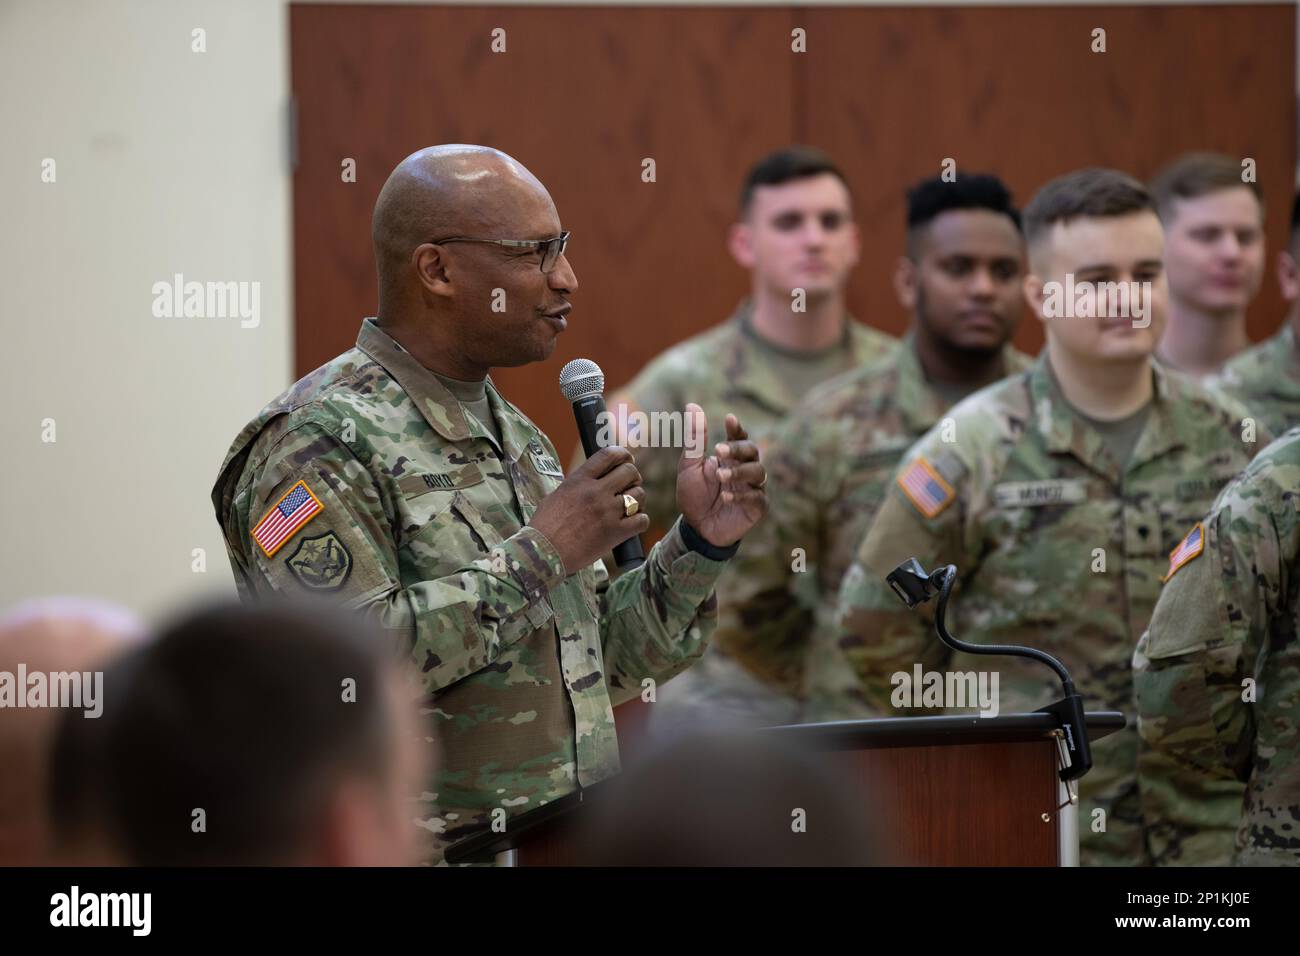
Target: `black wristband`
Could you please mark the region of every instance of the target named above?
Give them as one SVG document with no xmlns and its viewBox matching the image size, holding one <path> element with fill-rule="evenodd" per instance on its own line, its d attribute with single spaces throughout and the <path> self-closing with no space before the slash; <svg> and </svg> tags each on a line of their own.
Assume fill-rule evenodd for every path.
<svg viewBox="0 0 1300 956">
<path fill-rule="evenodd" d="M 698 553 L 711 560 L 720 561 L 729 559 L 737 553 L 739 546 L 739 541 L 727 547 L 718 547 L 709 542 L 682 517 L 679 521 L 680 529 L 683 540 L 689 550 Z"/>
</svg>

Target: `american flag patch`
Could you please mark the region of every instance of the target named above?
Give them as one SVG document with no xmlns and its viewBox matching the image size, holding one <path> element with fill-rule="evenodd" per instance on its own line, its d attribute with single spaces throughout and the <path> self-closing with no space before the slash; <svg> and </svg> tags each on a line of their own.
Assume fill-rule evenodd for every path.
<svg viewBox="0 0 1300 956">
<path fill-rule="evenodd" d="M 1204 545 L 1204 534 L 1202 524 L 1198 522 L 1194 527 L 1170 554 L 1170 566 L 1168 572 L 1161 580 L 1166 583 L 1179 568 L 1188 563 L 1202 553 Z"/>
<path fill-rule="evenodd" d="M 323 506 L 302 480 L 298 480 L 253 528 L 250 534 L 266 556 L 270 557 L 302 527 L 323 510 Z"/>
<path fill-rule="evenodd" d="M 955 498 L 955 491 L 931 465 L 923 456 L 918 458 L 897 477 L 897 483 L 904 494 L 922 514 L 929 518 L 933 518 L 945 509 Z"/>
</svg>

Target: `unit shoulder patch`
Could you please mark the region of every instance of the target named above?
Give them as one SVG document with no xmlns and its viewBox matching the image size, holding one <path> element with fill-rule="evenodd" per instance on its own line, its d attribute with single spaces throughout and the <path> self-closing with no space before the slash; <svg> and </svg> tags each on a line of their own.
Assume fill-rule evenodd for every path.
<svg viewBox="0 0 1300 956">
<path fill-rule="evenodd" d="M 321 534 L 304 538 L 285 562 L 296 579 L 309 590 L 321 592 L 336 591 L 345 584 L 351 572 L 353 561 L 350 551 L 334 531 L 330 530 Z"/>
</svg>

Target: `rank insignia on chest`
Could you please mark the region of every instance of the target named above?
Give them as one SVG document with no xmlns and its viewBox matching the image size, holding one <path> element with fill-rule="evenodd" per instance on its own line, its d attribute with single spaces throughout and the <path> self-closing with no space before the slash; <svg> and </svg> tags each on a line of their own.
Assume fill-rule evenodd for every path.
<svg viewBox="0 0 1300 956">
<path fill-rule="evenodd" d="M 922 455 L 906 467 L 896 480 L 900 489 L 912 504 L 927 518 L 933 518 L 943 511 L 955 498 L 955 490 Z"/>
<path fill-rule="evenodd" d="M 299 480 L 288 490 L 251 530 L 250 535 L 269 559 L 305 525 L 323 510 L 323 506 L 303 480 Z"/>
<path fill-rule="evenodd" d="M 565 476 L 558 462 L 544 451 L 540 446 L 529 445 L 529 453 L 535 469 L 539 474 L 557 478 L 562 480 Z"/>
<path fill-rule="evenodd" d="M 1170 566 L 1168 572 L 1161 580 L 1166 583 L 1177 570 L 1194 559 L 1202 553 L 1204 546 L 1204 533 L 1202 525 L 1199 521 L 1187 535 L 1170 553 Z"/>
</svg>

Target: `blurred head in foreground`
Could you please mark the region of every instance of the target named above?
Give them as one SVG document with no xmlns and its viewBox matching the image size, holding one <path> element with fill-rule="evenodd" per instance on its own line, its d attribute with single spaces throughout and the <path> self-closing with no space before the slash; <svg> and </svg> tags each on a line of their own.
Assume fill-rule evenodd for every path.
<svg viewBox="0 0 1300 956">
<path fill-rule="evenodd" d="M 89 733 L 75 721 L 64 720 L 53 761 L 54 815 L 71 863 L 81 847 L 111 841 L 127 863 L 144 865 L 401 865 L 417 863 L 420 849 L 409 805 L 428 775 L 429 745 L 416 713 L 413 692 L 378 636 L 368 632 L 360 619 L 332 609 L 302 604 L 249 606 L 222 603 L 184 616 L 162 630 L 157 640 L 119 661 L 105 676 L 105 716 Z"/>
<path fill-rule="evenodd" d="M 800 751 L 766 732 L 729 732 L 680 738 L 628 768 L 592 808 L 591 859 L 596 865 L 631 866 L 852 866 L 881 864 L 880 845 L 865 822 L 873 818 L 867 796 L 855 782 L 836 768 L 832 754 Z"/>
<path fill-rule="evenodd" d="M 0 617 L 0 866 L 44 865 L 51 862 L 51 831 L 48 806 L 48 774 L 50 750 L 61 715 L 92 727 L 102 701 L 97 699 L 96 677 L 106 662 L 143 637 L 145 627 L 132 613 L 121 607 L 87 599 L 43 598 L 18 605 Z"/>
</svg>

